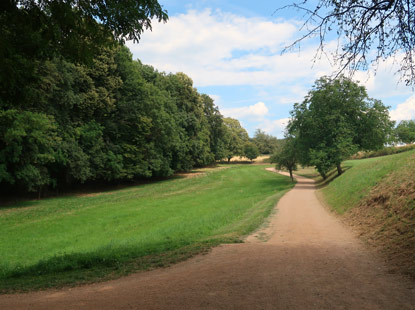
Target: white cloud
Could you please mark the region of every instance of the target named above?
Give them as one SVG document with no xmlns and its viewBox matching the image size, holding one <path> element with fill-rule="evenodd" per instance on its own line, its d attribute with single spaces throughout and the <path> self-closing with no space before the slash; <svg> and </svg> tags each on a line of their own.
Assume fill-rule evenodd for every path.
<svg viewBox="0 0 415 310">
<path fill-rule="evenodd" d="M 218 85 L 273 85 L 305 77 L 313 80 L 316 74 L 320 75 L 330 72 L 330 65 L 328 61 L 323 60 L 312 68 L 312 60 L 315 53 L 315 47 L 304 47 L 301 53 L 293 52 L 280 55 L 282 48 L 292 41 L 297 32 L 298 26 L 292 21 L 283 21 L 273 22 L 259 18 L 249 18 L 219 11 L 203 10 L 205 11 L 189 11 L 185 14 L 171 17 L 167 24 L 154 23 L 153 31 L 144 33 L 139 44 L 127 43 L 133 54 L 144 62 L 150 64 L 163 71 L 174 72 L 184 72 L 193 78 L 196 87 Z M 329 43 L 328 50 L 333 47 Z"/>
<path fill-rule="evenodd" d="M 285 129 L 289 122 L 290 118 L 281 118 L 283 119 L 271 120 L 264 120 L 262 124 L 260 126 L 261 129 L 267 133 L 277 137 L 277 138 L 281 139 L 283 138 Z"/>
<path fill-rule="evenodd" d="M 225 108 L 220 110 L 223 115 L 227 117 L 230 117 L 238 119 L 241 118 L 261 118 L 267 115 L 268 113 L 268 109 L 265 104 L 266 103 L 260 102 L 250 106 L 237 108 Z"/>
<path fill-rule="evenodd" d="M 144 63 L 152 65 L 161 71 L 174 72 L 184 72 L 193 79 L 195 87 L 220 86 L 224 89 L 228 86 L 233 86 L 236 90 L 240 86 L 246 86 L 260 90 L 257 95 L 251 95 L 247 90 L 247 96 L 227 103 L 225 99 L 233 98 L 227 94 L 222 97 L 211 95 L 222 114 L 235 118 L 241 118 L 251 130 L 258 128 L 281 138 L 288 119 L 283 117 L 288 115 L 288 106 L 296 102 L 301 102 L 315 80 L 323 75 L 329 75 L 334 71 L 330 61 L 324 58 L 313 62 L 318 46 L 312 40 L 301 44 L 301 52 L 290 51 L 281 55 L 280 52 L 284 47 L 298 38 L 299 24 L 295 21 L 282 19 L 271 21 L 264 18 L 245 17 L 220 11 L 207 9 L 202 11 L 191 10 L 183 14 L 171 16 L 167 24 L 153 22 L 153 32 L 145 31 L 139 44 L 127 43 L 135 58 L 139 58 Z M 379 64 L 376 75 L 373 74 L 374 67 L 368 72 L 357 72 L 354 78 L 366 86 L 370 97 L 391 101 L 394 96 L 409 96 L 415 93 L 399 81 L 399 76 L 393 74 L 399 67 L 401 55 L 397 55 L 395 59 L 391 58 Z M 413 106 L 414 96 L 391 112 L 391 117 L 397 120 L 414 118 Z M 337 41 L 326 43 L 325 49 L 328 56 L 337 49 Z M 280 120 L 270 120 L 275 115 L 279 115 Z M 235 107 L 236 103 L 245 106 Z M 269 103 L 268 108 L 264 102 Z"/>
<path fill-rule="evenodd" d="M 415 95 L 414 95 L 410 97 L 405 101 L 406 102 L 397 105 L 396 109 L 390 111 L 390 115 L 392 120 L 398 121 L 415 119 Z"/>
<path fill-rule="evenodd" d="M 213 94 L 209 94 L 209 97 L 212 98 L 216 106 L 219 106 L 221 101 L 221 97 L 218 95 Z"/>
<path fill-rule="evenodd" d="M 401 95 L 408 95 L 413 93 L 411 87 L 406 86 L 404 82 L 401 80 L 401 76 L 397 73 L 400 68 L 404 54 L 398 54 L 393 57 L 390 57 L 384 61 L 380 62 L 378 65 L 374 64 L 367 72 L 359 71 L 355 73 L 354 80 L 360 81 L 360 84 L 365 86 L 370 96 L 376 98 L 386 98 Z"/>
</svg>

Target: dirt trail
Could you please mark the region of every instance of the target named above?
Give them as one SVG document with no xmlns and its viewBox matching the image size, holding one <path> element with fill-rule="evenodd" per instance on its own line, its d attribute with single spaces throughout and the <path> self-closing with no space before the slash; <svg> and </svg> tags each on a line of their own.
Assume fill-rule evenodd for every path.
<svg viewBox="0 0 415 310">
<path fill-rule="evenodd" d="M 415 283 L 397 275 L 388 274 L 384 265 L 357 240 L 349 230 L 323 208 L 315 196 L 313 181 L 299 176 L 297 185 L 281 199 L 277 207 L 278 211 L 272 218 L 268 228 L 247 238 L 247 242 L 242 244 L 223 245 L 212 250 L 209 254 L 199 256 L 168 268 L 139 273 L 117 280 L 69 289 L 14 295 L 0 295 L 0 309 L 415 309 Z"/>
</svg>

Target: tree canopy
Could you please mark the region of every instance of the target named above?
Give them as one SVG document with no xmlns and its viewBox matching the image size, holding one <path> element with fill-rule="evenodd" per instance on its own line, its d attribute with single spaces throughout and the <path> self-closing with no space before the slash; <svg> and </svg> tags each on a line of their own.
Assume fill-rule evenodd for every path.
<svg viewBox="0 0 415 310">
<path fill-rule="evenodd" d="M 23 100 L 19 101 L 2 94 L 3 105 L 0 105 L 0 183 L 2 190 L 7 191 L 11 189 L 41 192 L 45 188 L 63 188 L 84 182 L 121 181 L 158 176 L 168 176 L 176 172 L 210 164 L 229 156 L 242 155 L 248 136 L 237 120 L 223 118 L 210 96 L 201 94 L 194 88 L 191 78 L 183 73 L 167 74 L 132 59 L 132 55 L 126 47 L 116 46 L 102 49 L 91 65 L 74 63 L 59 57 L 39 62 L 38 77 L 20 90 Z"/>
<path fill-rule="evenodd" d="M 281 8 L 281 9 L 292 8 L 298 9 L 305 13 L 305 22 L 302 29 L 306 29 L 305 34 L 293 43 L 290 47 L 295 46 L 306 38 L 318 36 L 320 43 L 319 52 L 325 53 L 325 43 L 332 38 L 333 33 L 338 37 L 340 42 L 336 57 L 340 67 L 340 72 L 347 68 L 352 72 L 361 69 L 366 69 L 370 63 L 377 63 L 392 56 L 396 56 L 402 53 L 402 59 L 399 57 L 400 73 L 407 84 L 415 85 L 415 55 L 414 51 L 415 43 L 415 2 L 411 0 L 341 0 L 319 0 L 315 2 L 305 0 Z"/>
<path fill-rule="evenodd" d="M 259 153 L 257 146 L 252 142 L 247 142 L 244 146 L 244 153 L 245 157 L 246 157 L 251 160 L 251 162 L 256 158 L 258 157 Z"/>
<path fill-rule="evenodd" d="M 263 131 L 261 129 L 257 129 L 255 132 L 253 139 L 252 137 L 252 142 L 256 145 L 259 151 L 259 153 L 264 154 L 272 154 L 275 149 L 279 146 L 279 142 L 277 138 L 267 134 Z"/>
<path fill-rule="evenodd" d="M 398 141 L 406 144 L 413 143 L 415 142 L 415 120 L 404 120 L 399 123 L 395 130 Z"/>
<path fill-rule="evenodd" d="M 239 121 L 235 119 L 227 117 L 229 118 L 224 118 L 225 130 L 225 147 L 226 157 L 229 162 L 232 157 L 237 156 L 244 156 L 244 146 L 249 140 L 248 134 L 245 129 L 241 126 Z"/>
<path fill-rule="evenodd" d="M 285 138 L 281 144 L 279 148 L 275 150 L 271 157 L 271 162 L 276 164 L 276 168 L 280 170 L 283 169 L 287 169 L 289 172 L 291 180 L 294 182 L 293 171 L 297 170 L 298 158 L 298 153 L 295 138 L 286 133 Z"/>
<path fill-rule="evenodd" d="M 382 148 L 392 131 L 393 123 L 389 118 L 388 109 L 378 100 L 368 98 L 365 88 L 344 77 L 333 79 L 322 77 L 316 81 L 312 89 L 305 98 L 303 102 L 295 104 L 291 114 L 291 119 L 288 126 L 288 133 L 295 138 L 300 162 L 304 164 L 309 164 L 314 166 L 324 178 L 332 167 L 337 167 L 338 173 L 342 174 L 341 162 L 359 150 L 370 150 Z"/>
<path fill-rule="evenodd" d="M 17 103 L 33 102 L 41 99 L 33 84 L 38 83 L 44 77 L 45 61 L 60 58 L 72 63 L 93 66 L 95 57 L 99 57 L 103 48 L 110 48 L 127 39 L 138 40 L 145 29 L 151 29 L 151 22 L 153 18 L 162 21 L 167 21 L 167 14 L 156 0 L 139 0 L 111 1 L 57 0 L 48 1 L 44 0 L 35 1 L 29 0 L 3 0 L 0 5 L 0 63 L 0 106 L 14 107 Z"/>
</svg>

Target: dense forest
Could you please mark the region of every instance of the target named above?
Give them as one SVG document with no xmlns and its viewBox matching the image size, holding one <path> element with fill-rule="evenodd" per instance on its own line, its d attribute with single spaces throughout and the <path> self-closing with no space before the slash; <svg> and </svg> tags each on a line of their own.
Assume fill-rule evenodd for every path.
<svg viewBox="0 0 415 310">
<path fill-rule="evenodd" d="M 63 188 L 75 183 L 99 181 L 129 180 L 159 176 L 168 176 L 176 172 L 210 164 L 218 160 L 244 154 L 245 144 L 251 143 L 246 132 L 237 120 L 223 117 L 210 97 L 200 93 L 193 87 L 191 78 L 182 73 L 166 74 L 132 59 L 132 55 L 126 47 L 118 45 L 112 48 L 103 48 L 98 56 L 94 58 L 92 66 L 77 64 L 61 58 L 46 60 L 38 65 L 37 78 L 20 90 L 12 101 L 2 97 L 0 115 L 0 180 L 3 189 L 17 188 L 32 191 L 40 191 L 44 188 Z"/>
<path fill-rule="evenodd" d="M 156 0 L 130 1 L 101 1 L 88 2 L 76 0 L 54 1 L 5 0 L 0 6 L 0 36 L 2 61 L 0 65 L 0 187 L 2 192 L 39 192 L 39 197 L 44 189 L 61 189 L 88 182 L 114 182 L 172 175 L 172 173 L 210 164 L 218 160 L 249 154 L 250 158 L 257 156 L 258 148 L 237 120 L 223 117 L 210 97 L 196 90 L 190 77 L 183 73 L 167 74 L 133 59 L 131 53 L 124 45 L 125 40 L 138 41 L 143 31 L 151 28 L 152 21 L 167 22 L 167 13 Z"/>
</svg>

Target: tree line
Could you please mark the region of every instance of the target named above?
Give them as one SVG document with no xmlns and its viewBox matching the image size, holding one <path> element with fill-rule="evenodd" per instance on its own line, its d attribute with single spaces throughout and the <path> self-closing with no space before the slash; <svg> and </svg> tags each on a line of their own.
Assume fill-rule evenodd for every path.
<svg viewBox="0 0 415 310">
<path fill-rule="evenodd" d="M 58 189 L 85 182 L 111 182 L 172 175 L 172 173 L 210 164 L 218 160 L 247 155 L 256 157 L 256 146 L 237 120 L 223 117 L 210 97 L 196 90 L 190 77 L 183 73 L 166 74 L 133 59 L 129 50 L 123 46 L 124 39 L 138 41 L 143 31 L 151 28 L 152 21 L 167 22 L 167 13 L 156 0 L 112 1 L 87 1 L 71 0 L 53 1 L 5 0 L 0 5 L 0 107 L 0 186 L 2 191 L 40 191 L 49 187 Z"/>
<path fill-rule="evenodd" d="M 171 74 L 159 72 L 154 68 L 132 59 L 132 55 L 126 47 L 118 46 L 111 48 L 103 48 L 91 66 L 73 63 L 61 57 L 57 57 L 38 64 L 38 77 L 20 91 L 21 101 L 2 97 L 0 113 L 0 184 L 4 189 L 17 188 L 36 192 L 47 187 L 60 188 L 91 181 L 107 181 L 130 180 L 171 175 L 175 172 L 207 165 L 219 160 L 248 154 L 251 147 L 256 147 L 238 120 L 223 117 L 210 97 L 194 89 L 192 79 L 183 73 Z"/>
</svg>

